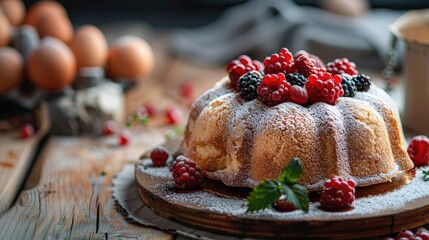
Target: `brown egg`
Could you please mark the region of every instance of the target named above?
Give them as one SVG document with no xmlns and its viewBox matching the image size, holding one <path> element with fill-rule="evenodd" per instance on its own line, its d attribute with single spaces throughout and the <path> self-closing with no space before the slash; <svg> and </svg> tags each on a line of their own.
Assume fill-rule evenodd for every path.
<svg viewBox="0 0 429 240">
<path fill-rule="evenodd" d="M 70 45 L 71 49 L 75 55 L 78 68 L 85 67 L 95 67 L 104 66 L 106 62 L 108 53 L 108 47 L 106 39 L 104 35 L 97 27 L 90 25 L 86 25 L 79 28 L 76 32 L 72 41 Z"/>
<path fill-rule="evenodd" d="M 0 47 L 8 45 L 11 40 L 12 30 L 11 26 L 7 18 L 1 11 L 1 8 L 0 11 Z"/>
<path fill-rule="evenodd" d="M 54 37 L 59 39 L 64 42 L 68 43 L 72 40 L 73 36 L 73 28 L 71 23 L 63 7 L 58 3 L 51 1 L 41 1 L 31 7 L 25 20 L 25 23 L 34 26 L 37 30 L 41 38 L 48 36 Z"/>
<path fill-rule="evenodd" d="M 17 26 L 21 24 L 22 23 L 25 16 L 25 7 L 22 1 L 18 0 L 1 0 L 0 2 L 0 6 L 3 10 L 9 21 L 12 25 Z"/>
<path fill-rule="evenodd" d="M 134 36 L 125 36 L 117 39 L 110 47 L 107 68 L 108 73 L 111 78 L 126 78 L 130 80 L 139 80 L 146 76 L 150 74 L 153 68 L 154 64 L 154 54 L 152 49 L 148 43 L 142 39 Z"/>
<path fill-rule="evenodd" d="M 0 48 L 0 92 L 5 92 L 15 87 L 19 86 L 22 81 L 23 75 L 23 59 L 19 52 L 13 48 L 9 47 Z"/>
<path fill-rule="evenodd" d="M 71 84 L 74 79 L 76 71 L 76 62 L 72 52 L 65 44 L 56 38 L 47 37 L 42 40 L 40 45 L 29 56 L 27 69 L 29 77 L 32 83 L 42 89 L 50 91 L 58 91 Z"/>
<path fill-rule="evenodd" d="M 59 15 L 64 16 L 66 17 L 67 15 L 66 11 L 63 6 L 59 3 L 55 1 L 43 0 L 45 1 L 40 1 L 32 5 L 31 5 L 25 18 L 24 23 L 29 25 L 36 26 L 37 25 L 40 18 L 40 17 L 48 12 L 53 12 Z"/>
</svg>

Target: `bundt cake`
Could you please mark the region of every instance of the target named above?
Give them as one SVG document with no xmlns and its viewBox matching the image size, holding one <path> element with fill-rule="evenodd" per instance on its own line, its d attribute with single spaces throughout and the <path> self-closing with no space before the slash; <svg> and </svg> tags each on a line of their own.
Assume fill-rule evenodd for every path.
<svg viewBox="0 0 429 240">
<path fill-rule="evenodd" d="M 277 178 L 281 171 L 294 156 L 300 158 L 303 170 L 303 175 L 299 183 L 311 191 L 321 190 L 326 179 L 336 176 L 353 179 L 359 187 L 389 181 L 401 171 L 413 168 L 413 164 L 406 151 L 398 112 L 392 99 L 381 89 L 373 85 L 366 91 L 356 91 L 353 97 L 339 97 L 333 105 L 325 102 L 314 102 L 310 104 L 297 104 L 291 101 L 285 101 L 270 107 L 259 99 L 245 100 L 232 86 L 230 77 L 224 77 L 211 89 L 200 96 L 192 105 L 181 149 L 184 155 L 194 160 L 208 178 L 221 180 L 225 185 L 243 187 L 254 187 L 261 181 Z"/>
</svg>

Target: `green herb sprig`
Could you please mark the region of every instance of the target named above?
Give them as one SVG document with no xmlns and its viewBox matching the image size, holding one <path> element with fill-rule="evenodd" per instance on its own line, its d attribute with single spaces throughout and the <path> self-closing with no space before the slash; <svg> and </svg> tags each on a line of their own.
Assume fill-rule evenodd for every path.
<svg viewBox="0 0 429 240">
<path fill-rule="evenodd" d="M 308 212 L 309 208 L 309 202 L 308 191 L 302 186 L 298 184 L 298 182 L 302 175 L 302 169 L 300 161 L 298 158 L 293 158 L 287 166 L 281 172 L 277 180 L 268 180 L 261 183 L 251 191 L 247 199 L 247 209 L 246 213 L 259 211 L 267 208 L 271 206 L 283 195 L 285 196 L 286 200 L 298 209 L 302 209 L 304 212 Z"/>
<path fill-rule="evenodd" d="M 426 170 L 424 170 L 422 171 L 423 177 L 421 178 L 425 181 L 429 181 L 429 170 L 424 171 Z"/>
</svg>

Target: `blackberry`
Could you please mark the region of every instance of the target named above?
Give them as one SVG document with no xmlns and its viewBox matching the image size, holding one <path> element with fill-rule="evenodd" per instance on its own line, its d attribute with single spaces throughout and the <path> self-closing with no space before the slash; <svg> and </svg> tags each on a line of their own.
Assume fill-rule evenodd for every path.
<svg viewBox="0 0 429 240">
<path fill-rule="evenodd" d="M 343 98 L 344 97 L 354 97 L 356 94 L 357 89 L 355 83 L 352 79 L 350 75 L 346 74 L 342 74 L 341 76 L 342 80 L 341 84 L 343 88 L 344 92 Z"/>
<path fill-rule="evenodd" d="M 262 75 L 260 72 L 256 71 L 251 71 L 239 78 L 238 83 L 238 91 L 241 97 L 245 98 L 244 99 L 249 101 L 257 98 L 258 97 L 257 90 L 260 83 L 262 79 Z"/>
<path fill-rule="evenodd" d="M 355 83 L 358 92 L 359 91 L 365 91 L 365 92 L 369 90 L 371 85 L 371 78 L 368 76 L 364 74 L 360 74 L 360 75 L 353 76 L 352 79 Z"/>
<path fill-rule="evenodd" d="M 287 82 L 289 82 L 293 87 L 293 85 L 297 85 L 301 87 L 305 87 L 304 86 L 307 81 L 307 78 L 306 78 L 302 75 L 298 73 L 289 73 L 291 74 L 287 74 L 286 77 Z"/>
</svg>

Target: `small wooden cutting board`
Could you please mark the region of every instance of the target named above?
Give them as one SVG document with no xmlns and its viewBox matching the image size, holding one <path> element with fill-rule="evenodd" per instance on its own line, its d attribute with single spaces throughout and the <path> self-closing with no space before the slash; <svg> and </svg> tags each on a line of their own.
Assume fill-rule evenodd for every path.
<svg viewBox="0 0 429 240">
<path fill-rule="evenodd" d="M 39 144 L 48 131 L 49 127 L 49 123 L 48 110 L 46 105 L 42 104 L 36 112 L 36 117 L 37 121 L 40 125 L 38 126 L 37 131 L 32 137 L 25 139 L 20 139 L 19 129 L 9 130 L 0 134 L 0 214 L 1 214 L 10 207 L 19 191 L 26 176 L 32 160 Z"/>
</svg>

